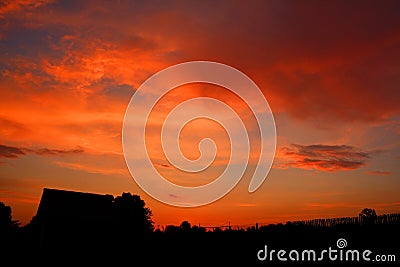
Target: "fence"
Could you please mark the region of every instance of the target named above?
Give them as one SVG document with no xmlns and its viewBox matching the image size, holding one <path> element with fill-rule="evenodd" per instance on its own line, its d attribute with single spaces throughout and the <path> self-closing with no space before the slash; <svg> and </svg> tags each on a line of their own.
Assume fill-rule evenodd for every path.
<svg viewBox="0 0 400 267">
<path fill-rule="evenodd" d="M 342 218 L 319 219 L 306 220 L 304 221 L 295 221 L 290 223 L 297 225 L 303 225 L 317 227 L 330 227 L 338 225 L 352 225 L 363 224 L 367 221 L 359 217 L 344 217 Z M 380 215 L 370 219 L 369 223 L 374 224 L 381 225 L 386 224 L 384 225 L 391 224 L 400 224 L 400 214 L 383 214 L 385 215 Z"/>
</svg>

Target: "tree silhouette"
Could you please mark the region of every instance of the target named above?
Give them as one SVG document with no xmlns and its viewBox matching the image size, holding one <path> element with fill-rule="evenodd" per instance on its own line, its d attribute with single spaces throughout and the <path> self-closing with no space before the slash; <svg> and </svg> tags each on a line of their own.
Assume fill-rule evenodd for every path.
<svg viewBox="0 0 400 267">
<path fill-rule="evenodd" d="M 181 228 L 177 226 L 173 225 L 167 225 L 165 228 L 164 233 L 166 233 L 168 235 L 179 235 L 177 234 L 181 233 Z"/>
<path fill-rule="evenodd" d="M 360 212 L 359 217 L 360 219 L 363 224 L 373 224 L 375 221 L 377 217 L 376 213 L 374 209 L 366 208 L 365 208 Z"/>
<path fill-rule="evenodd" d="M 6 206 L 3 202 L 0 202 L 0 229 L 3 230 L 8 230 L 13 227 L 15 227 L 19 225 L 19 222 L 17 221 L 13 221 L 12 218 L 12 211 L 10 206 Z"/>
<path fill-rule="evenodd" d="M 12 220 L 12 211 L 10 206 L 6 206 L 3 202 L 0 202 L 0 247 L 1 255 L 3 252 L 4 256 L 6 255 L 3 250 L 9 251 L 13 249 L 14 248 L 15 250 L 16 242 L 16 236 L 19 224 L 19 222 L 17 221 Z M 0 266 L 3 261 L 4 257 L 0 257 Z"/>
<path fill-rule="evenodd" d="M 187 221 L 183 221 L 180 226 L 180 228 L 184 231 L 189 231 L 191 228 L 191 224 Z"/>
<path fill-rule="evenodd" d="M 150 209 L 145 206 L 145 202 L 137 195 L 133 195 L 130 193 L 123 193 L 122 196 L 119 196 L 114 199 L 114 207 L 116 215 L 117 223 L 118 227 L 120 227 L 120 230 L 127 234 L 134 234 L 136 237 L 143 236 L 150 234 L 154 229 L 153 222 L 151 219 L 152 213 Z"/>
</svg>

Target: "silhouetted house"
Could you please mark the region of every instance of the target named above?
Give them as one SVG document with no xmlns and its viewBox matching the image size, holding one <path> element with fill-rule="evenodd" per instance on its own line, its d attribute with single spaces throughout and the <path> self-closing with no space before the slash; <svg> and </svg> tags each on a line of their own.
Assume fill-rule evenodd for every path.
<svg viewBox="0 0 400 267">
<path fill-rule="evenodd" d="M 35 219 L 40 231 L 40 241 L 41 247 L 50 248 L 57 246 L 68 246 L 81 247 L 97 245 L 108 241 L 112 235 L 113 223 L 113 201 L 114 197 L 111 195 L 104 195 L 44 188 Z"/>
</svg>

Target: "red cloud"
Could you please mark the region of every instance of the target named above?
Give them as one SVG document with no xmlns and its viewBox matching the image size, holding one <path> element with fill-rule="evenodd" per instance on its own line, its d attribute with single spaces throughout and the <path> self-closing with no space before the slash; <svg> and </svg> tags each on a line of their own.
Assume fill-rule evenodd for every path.
<svg viewBox="0 0 400 267">
<path fill-rule="evenodd" d="M 46 4 L 53 2 L 54 1 L 48 0 L 13 0 L 9 1 L 4 1 L 0 6 L 0 19 L 9 13 L 17 12 L 19 11 L 32 10 Z"/>
</svg>

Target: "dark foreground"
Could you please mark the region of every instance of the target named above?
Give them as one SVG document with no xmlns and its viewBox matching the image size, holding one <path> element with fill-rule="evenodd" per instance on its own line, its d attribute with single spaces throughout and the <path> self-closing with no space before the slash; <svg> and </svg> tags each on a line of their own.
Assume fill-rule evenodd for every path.
<svg viewBox="0 0 400 267">
<path fill-rule="evenodd" d="M 76 265 L 102 263 L 128 263 L 133 266 L 153 265 L 208 266 L 222 265 L 249 266 L 257 265 L 261 266 L 334 265 L 343 265 L 398 266 L 400 259 L 400 229 L 398 224 L 380 225 L 339 225 L 328 227 L 323 227 L 300 225 L 294 225 L 289 223 L 285 225 L 272 225 L 244 230 L 216 230 L 208 233 L 204 228 L 194 227 L 171 226 L 164 230 L 145 234 L 134 232 L 124 232 L 119 229 L 103 229 L 99 227 L 91 226 L 76 228 L 68 227 L 51 231 L 44 235 L 42 230 L 31 225 L 3 234 L 1 244 L 2 259 L 6 262 L 23 263 L 72 264 Z M 377 255 L 386 262 L 378 262 Z M 368 257 L 369 261 L 364 260 L 363 255 Z M 278 260 L 278 253 L 280 258 L 287 261 Z M 265 257 L 265 248 L 268 253 Z M 313 257 L 315 251 L 315 262 Z M 357 252 L 359 256 L 357 262 Z"/>
</svg>

